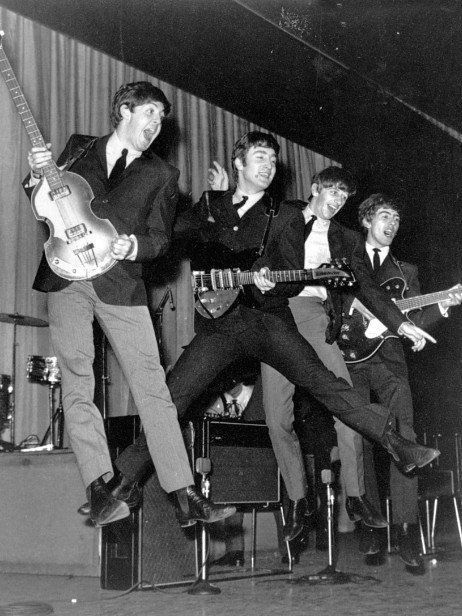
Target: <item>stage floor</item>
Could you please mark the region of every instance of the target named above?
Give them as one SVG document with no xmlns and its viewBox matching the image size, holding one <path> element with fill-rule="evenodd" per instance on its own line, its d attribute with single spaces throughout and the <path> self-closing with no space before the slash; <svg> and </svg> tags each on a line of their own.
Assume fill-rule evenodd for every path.
<svg viewBox="0 0 462 616">
<path fill-rule="evenodd" d="M 0 574 L 0 616 L 54 613 L 59 616 L 154 616 L 221 616 L 286 616 L 347 616 L 352 615 L 381 616 L 457 616 L 461 613 L 462 597 L 462 579 L 461 574 L 462 552 L 457 536 L 452 529 L 437 535 L 438 554 L 425 557 L 426 573 L 418 576 L 408 573 L 397 555 L 388 555 L 381 566 L 368 566 L 357 550 L 357 537 L 355 533 L 339 535 L 339 557 L 337 569 L 352 576 L 351 582 L 335 584 L 310 580 L 306 577 L 323 569 L 327 564 L 327 555 L 310 547 L 302 556 L 292 575 L 271 575 L 251 578 L 247 567 L 232 570 L 234 575 L 242 573 L 245 579 L 222 580 L 230 574 L 230 569 L 213 568 L 211 576 L 215 585 L 220 588 L 222 594 L 203 596 L 187 594 L 187 586 L 128 592 L 100 590 L 98 578 L 85 577 L 12 574 Z M 257 568 L 259 573 L 279 562 L 279 555 L 262 551 L 258 556 Z"/>
</svg>

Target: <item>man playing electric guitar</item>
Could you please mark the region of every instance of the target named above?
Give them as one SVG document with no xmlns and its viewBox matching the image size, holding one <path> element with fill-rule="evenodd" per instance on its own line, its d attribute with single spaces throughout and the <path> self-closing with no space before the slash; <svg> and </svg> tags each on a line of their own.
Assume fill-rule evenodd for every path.
<svg viewBox="0 0 462 616">
<path fill-rule="evenodd" d="M 283 202 L 276 210 L 267 191 L 276 173 L 279 145 L 271 134 L 254 131 L 244 135 L 234 145 L 232 159 L 237 188 L 223 193 L 206 195 L 183 216 L 179 226 L 189 240 L 193 234 L 203 242 L 219 242 L 236 253 L 250 249 L 260 253 L 254 264 L 256 286 L 220 318 L 205 320 L 201 330 L 183 352 L 168 377 L 168 384 L 180 417 L 185 414 L 192 403 L 227 366 L 245 356 L 250 356 L 271 365 L 293 382 L 310 390 L 328 409 L 350 425 L 378 441 L 397 459 L 410 469 L 427 465 L 440 452 L 424 447 L 415 445 L 402 438 L 390 427 L 389 411 L 380 405 L 365 403 L 345 380 L 337 378 L 322 364 L 312 346 L 299 334 L 288 305 L 288 297 L 298 294 L 304 285 L 293 283 L 274 284 L 265 278 L 266 269 L 303 269 L 304 219 L 300 208 Z M 288 455 L 286 443 L 290 441 L 298 451 L 301 472 L 304 476 L 303 463 L 299 445 L 293 429 L 293 418 L 267 417 L 270 436 L 284 480 L 288 479 L 286 470 L 293 457 Z M 127 479 L 135 483 L 144 469 L 139 444 L 120 455 L 115 464 Z M 284 536 L 288 541 L 303 530 L 299 517 L 294 515 L 286 521 Z M 289 493 L 290 500 L 304 500 L 306 493 L 306 484 L 301 477 L 301 493 Z M 403 317 L 396 308 L 397 321 L 402 323 Z"/>
<path fill-rule="evenodd" d="M 367 399 L 374 393 L 382 404 L 389 409 L 396 423 L 396 429 L 406 438 L 414 441 L 412 397 L 408 379 L 408 372 L 402 343 L 397 337 L 390 337 L 384 341 L 373 355 L 363 361 L 347 364 L 355 388 Z M 397 201 L 382 194 L 373 194 L 359 206 L 358 216 L 360 224 L 366 234 L 363 258 L 374 279 L 380 284 L 391 279 L 401 278 L 405 284 L 405 297 L 411 297 L 421 294 L 416 265 L 397 260 L 389 249 L 399 229 L 401 208 Z M 396 526 L 397 547 L 400 556 L 407 566 L 414 569 L 423 569 L 423 561 L 419 553 L 419 539 L 416 532 L 417 512 L 417 477 L 405 475 L 397 465 L 390 464 L 390 488 L 393 516 L 393 521 Z M 443 316 L 447 316 L 447 307 L 461 304 L 462 293 L 455 290 L 448 298 L 437 305 L 414 312 L 409 317 L 420 327 L 427 328 Z M 364 438 L 364 465 L 367 498 L 380 510 L 380 506 L 370 443 Z M 379 550 L 378 532 L 371 528 L 362 542 L 362 552 L 372 554 Z M 423 349 L 426 342 L 425 338 L 412 348 L 418 352 Z M 342 334 L 348 336 L 348 328 Z"/>
</svg>

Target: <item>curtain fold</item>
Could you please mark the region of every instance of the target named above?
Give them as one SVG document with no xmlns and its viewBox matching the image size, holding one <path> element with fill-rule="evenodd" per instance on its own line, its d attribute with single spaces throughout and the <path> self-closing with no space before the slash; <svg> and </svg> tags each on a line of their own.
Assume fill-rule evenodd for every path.
<svg viewBox="0 0 462 616">
<path fill-rule="evenodd" d="M 233 144 L 242 133 L 259 127 L 87 46 L 0 7 L 0 21 L 5 32 L 3 47 L 45 140 L 51 142 L 54 154 L 58 155 L 72 132 L 102 136 L 110 131 L 108 115 L 113 94 L 122 83 L 147 79 L 163 90 L 172 104 L 172 114 L 156 143 L 160 154 L 180 170 L 180 188 L 183 203 L 194 203 L 207 187 L 207 170 L 214 159 L 228 168 Z M 45 296 L 30 289 L 48 231 L 45 223 L 37 223 L 20 183 L 28 172 L 27 155 L 30 143 L 5 83 L 0 81 L 0 102 L 3 113 L 3 128 L 0 132 L 0 175 L 1 181 L 0 204 L 0 258 L 3 266 L 0 288 L 0 314 L 18 313 L 47 320 Z M 47 328 L 17 327 L 2 321 L 0 325 L 0 335 L 3 351 L 0 355 L 0 373 L 12 376 L 13 337 L 16 328 L 15 443 L 32 434 L 42 437 L 48 425 L 48 391 L 45 385 L 29 382 L 26 373 L 28 355 L 53 356 L 49 341 Z M 170 302 L 166 303 L 163 313 L 163 339 L 167 366 L 172 364 L 192 335 L 193 309 L 188 266 L 185 262 L 176 280 L 169 282 L 174 298 L 176 310 L 171 310 Z M 307 199 L 310 193 L 310 178 L 314 172 L 333 162 L 324 157 L 277 136 L 281 147 L 281 164 L 290 173 L 286 191 L 287 198 Z M 165 292 L 165 285 L 151 291 L 151 307 L 155 310 Z M 9 441 L 8 430 L 4 430 L 2 438 Z"/>
</svg>

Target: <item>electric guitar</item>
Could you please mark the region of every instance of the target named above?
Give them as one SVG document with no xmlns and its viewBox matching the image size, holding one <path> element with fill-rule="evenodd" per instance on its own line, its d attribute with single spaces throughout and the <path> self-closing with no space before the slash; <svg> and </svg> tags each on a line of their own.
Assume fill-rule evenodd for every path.
<svg viewBox="0 0 462 616">
<path fill-rule="evenodd" d="M 50 231 L 50 236 L 43 246 L 48 264 L 54 273 L 67 280 L 91 280 L 105 273 L 117 263 L 111 256 L 111 242 L 117 235 L 117 231 L 109 220 L 96 217 L 89 206 L 94 197 L 91 187 L 84 178 L 74 173 L 60 170 L 54 161 L 50 161 L 43 169 L 44 174 L 38 185 L 34 188 L 31 199 L 32 208 L 36 218 L 46 222 Z M 33 146 L 46 146 L 45 140 L 39 130 L 10 64 L 3 49 L 2 38 L 4 33 L 0 31 L 0 69 L 30 140 Z"/>
<path fill-rule="evenodd" d="M 244 285 L 250 285 L 254 284 L 255 271 L 241 271 L 237 269 L 213 269 L 209 271 L 192 271 L 192 284 L 196 299 L 195 308 L 204 318 L 213 319 L 221 317 L 230 309 L 237 300 Z M 316 269 L 271 271 L 267 272 L 267 278 L 271 281 L 277 283 L 304 282 L 305 284 L 320 285 L 333 289 L 352 288 L 356 282 L 354 274 L 343 260 L 336 260 L 329 264 L 325 264 Z"/>
<path fill-rule="evenodd" d="M 364 361 L 374 355 L 386 339 L 397 336 L 389 331 L 360 301 L 354 298 L 348 307 L 343 311 L 343 322 L 338 343 L 346 363 L 356 363 Z M 438 303 L 449 298 L 450 293 L 462 291 L 462 285 L 446 290 L 408 298 L 404 298 L 404 292 L 406 288 L 406 283 L 402 278 L 396 277 L 383 282 L 380 286 L 386 290 L 401 311 L 405 314 L 413 310 Z"/>
</svg>

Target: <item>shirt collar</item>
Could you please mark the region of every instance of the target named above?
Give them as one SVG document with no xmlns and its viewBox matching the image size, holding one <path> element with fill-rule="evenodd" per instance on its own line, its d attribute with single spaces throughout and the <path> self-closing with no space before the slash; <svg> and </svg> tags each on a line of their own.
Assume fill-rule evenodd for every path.
<svg viewBox="0 0 462 616">
<path fill-rule="evenodd" d="M 127 164 L 136 158 L 138 158 L 144 153 L 127 147 L 121 142 L 115 130 L 110 136 L 107 143 L 106 148 L 106 152 L 107 156 L 113 158 L 118 159 L 122 151 L 125 147 L 128 151 L 127 156 Z"/>
<path fill-rule="evenodd" d="M 317 218 L 314 224 L 318 229 L 328 229 L 330 225 L 331 220 L 325 220 L 318 217 Z M 305 223 L 309 221 L 313 216 L 316 216 L 312 211 L 308 204 L 303 210 L 303 214 L 305 219 Z"/>
<path fill-rule="evenodd" d="M 388 246 L 380 248 L 379 258 L 380 256 L 381 263 L 383 263 L 384 259 L 387 257 L 390 250 L 390 246 Z M 373 259 L 374 251 L 375 247 L 370 244 L 367 241 L 365 245 L 368 254 L 372 262 Z"/>
<path fill-rule="evenodd" d="M 264 191 L 260 191 L 256 193 L 250 195 L 246 195 L 237 188 L 233 195 L 232 200 L 233 204 L 239 203 L 243 199 L 244 195 L 247 199 L 246 201 L 237 211 L 240 217 L 255 205 L 264 195 Z"/>
</svg>

